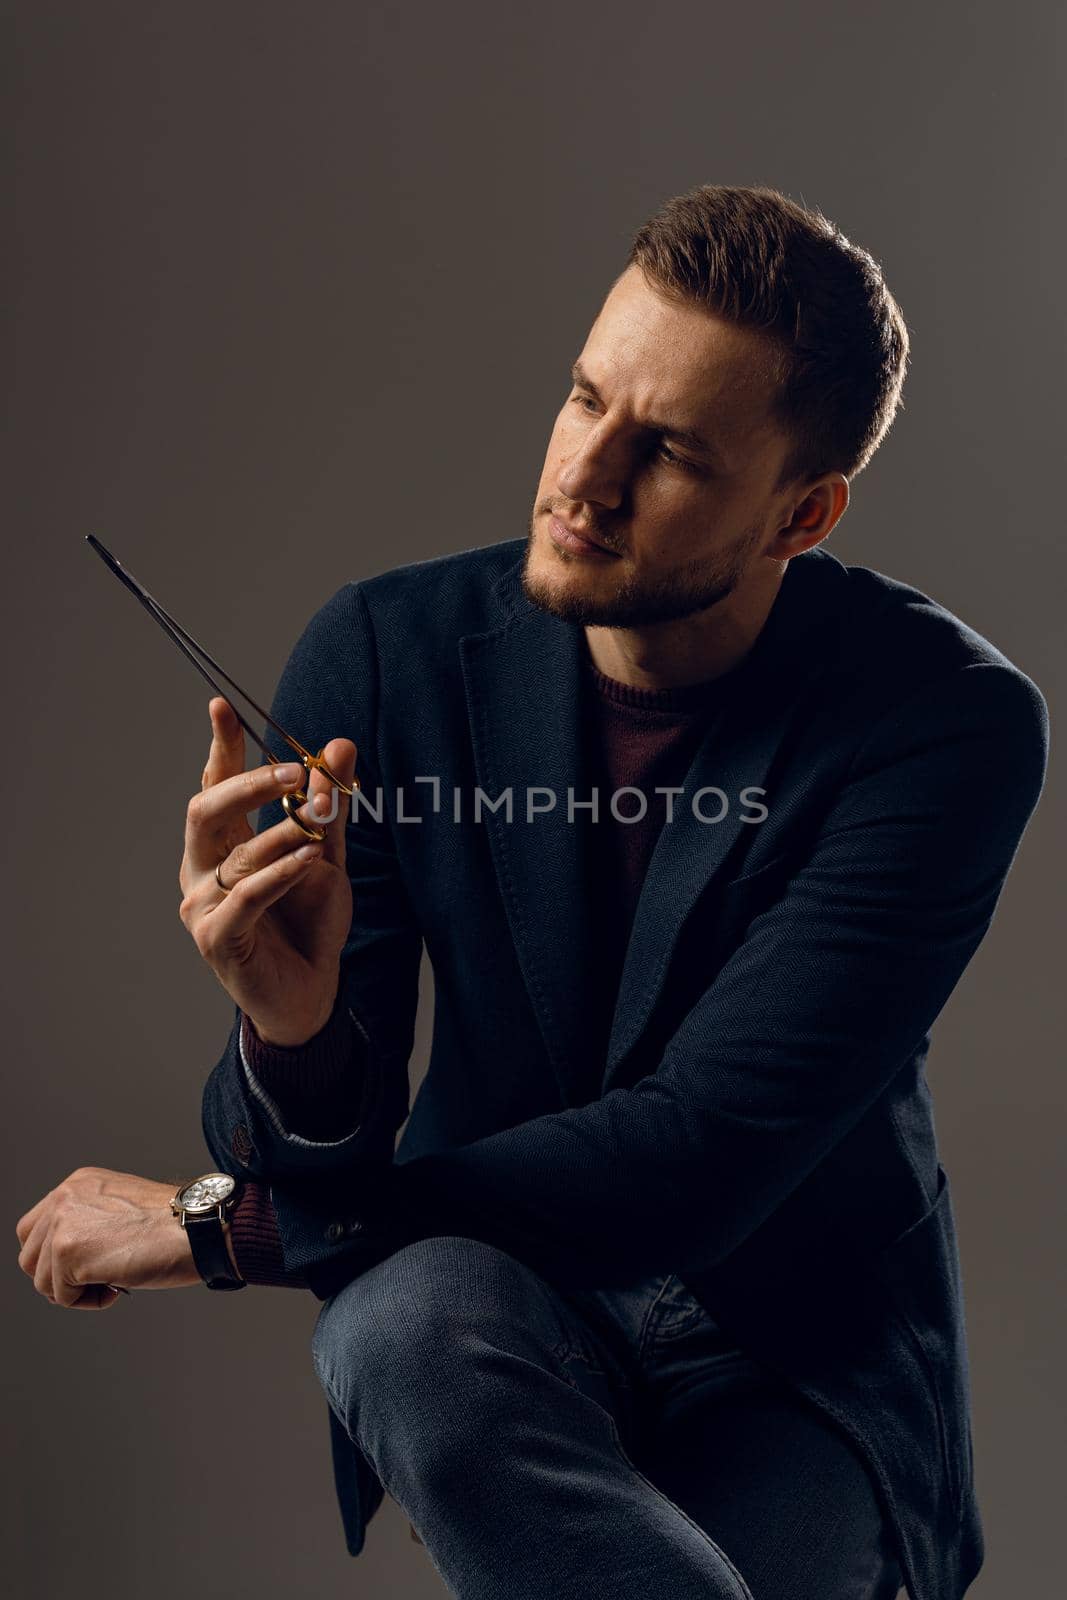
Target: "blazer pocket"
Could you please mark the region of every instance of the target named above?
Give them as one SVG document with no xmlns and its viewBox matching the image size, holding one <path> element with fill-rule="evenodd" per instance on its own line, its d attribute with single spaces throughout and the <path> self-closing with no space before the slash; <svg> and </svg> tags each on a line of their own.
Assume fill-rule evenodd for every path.
<svg viewBox="0 0 1067 1600">
<path fill-rule="evenodd" d="M 752 886 L 758 886 L 775 875 L 780 875 L 783 881 L 788 877 L 792 859 L 788 852 L 780 852 L 757 868 L 733 879 L 726 887 L 727 892 L 746 891 Z"/>
<path fill-rule="evenodd" d="M 894 1314 L 901 1325 L 926 1382 L 936 1417 L 938 1443 L 953 1511 L 958 1519 L 971 1473 L 970 1404 L 961 1283 L 947 1174 L 938 1164 L 936 1194 L 923 1213 L 881 1251 L 881 1260 Z"/>
<path fill-rule="evenodd" d="M 744 874 L 723 885 L 716 902 L 716 926 L 718 934 L 726 947 L 740 938 L 754 918 L 780 898 L 794 868 L 792 858 L 780 852 L 755 870 Z"/>
</svg>

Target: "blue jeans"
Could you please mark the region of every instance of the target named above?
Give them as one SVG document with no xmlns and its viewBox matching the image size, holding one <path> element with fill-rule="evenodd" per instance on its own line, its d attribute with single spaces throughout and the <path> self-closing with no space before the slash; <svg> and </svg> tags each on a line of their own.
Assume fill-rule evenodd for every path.
<svg viewBox="0 0 1067 1600">
<path fill-rule="evenodd" d="M 466 1238 L 443 1235 L 406 1246 L 345 1286 L 321 1306 L 313 1338 L 314 1363 L 331 1408 L 384 1487 L 410 1519 L 449 1590 L 463 1600 L 646 1600 L 655 1593 L 693 1600 L 894 1600 L 901 1582 L 892 1542 L 865 1466 L 850 1444 L 813 1406 L 727 1343 L 714 1321 L 674 1275 L 656 1275 L 626 1288 L 561 1290 L 502 1251 Z"/>
</svg>

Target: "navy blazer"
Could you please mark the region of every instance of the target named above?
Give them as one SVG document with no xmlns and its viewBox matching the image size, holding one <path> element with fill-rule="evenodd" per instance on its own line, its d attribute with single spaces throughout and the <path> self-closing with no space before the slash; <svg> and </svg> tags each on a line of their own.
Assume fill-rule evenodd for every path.
<svg viewBox="0 0 1067 1600">
<path fill-rule="evenodd" d="M 982 1563 L 982 1533 L 973 1484 L 966 1341 L 952 1203 L 938 1155 L 925 1068 L 930 1029 L 982 938 L 1045 777 L 1048 711 L 1038 687 L 984 638 L 919 590 L 816 548 L 791 560 L 767 621 L 696 756 L 650 859 L 627 948 L 606 1058 L 592 1063 L 584 996 L 593 924 L 581 892 L 584 829 L 568 819 L 568 802 L 590 798 L 579 697 L 589 689 L 584 631 L 529 604 L 520 583 L 524 538 L 411 564 L 342 587 L 313 617 L 290 655 L 271 712 L 313 750 L 337 735 L 355 740 L 362 788 L 346 830 L 355 912 L 342 966 L 342 997 L 364 1034 L 373 1099 L 358 1130 L 331 1143 L 287 1131 L 276 1105 L 251 1087 L 235 1027 L 204 1093 L 204 1135 L 218 1168 L 270 1182 L 287 1269 L 304 1272 L 320 1300 L 410 1240 L 454 1233 L 502 1248 L 560 1286 L 625 1284 L 652 1272 L 675 1272 L 736 1343 L 808 1396 L 861 1450 L 893 1525 L 912 1600 L 958 1600 Z M 382 1486 L 330 1412 L 331 1444 L 348 1550 L 357 1555 Z M 408 1078 L 423 944 L 433 967 L 435 1006 L 430 1064 L 394 1157 L 395 1136 L 409 1111 Z M 275 803 L 260 811 L 260 830 L 282 817 Z"/>
</svg>

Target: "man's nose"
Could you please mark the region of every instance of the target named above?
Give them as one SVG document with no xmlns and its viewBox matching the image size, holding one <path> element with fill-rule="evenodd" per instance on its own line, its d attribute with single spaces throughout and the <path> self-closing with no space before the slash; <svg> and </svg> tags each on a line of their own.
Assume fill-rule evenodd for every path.
<svg viewBox="0 0 1067 1600">
<path fill-rule="evenodd" d="M 588 501 L 615 508 L 620 505 L 627 491 L 631 467 L 626 446 L 619 436 L 602 430 L 591 430 L 585 437 L 580 447 L 564 460 L 557 477 L 557 485 L 561 494 L 571 501 Z"/>
</svg>

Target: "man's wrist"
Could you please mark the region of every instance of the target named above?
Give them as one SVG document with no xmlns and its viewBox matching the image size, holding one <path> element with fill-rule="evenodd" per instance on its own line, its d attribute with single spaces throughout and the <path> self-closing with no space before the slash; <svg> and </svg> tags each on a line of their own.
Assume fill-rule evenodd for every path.
<svg viewBox="0 0 1067 1600">
<path fill-rule="evenodd" d="M 273 1027 L 267 1022 L 258 1022 L 249 1011 L 245 1011 L 248 1025 L 261 1043 L 271 1050 L 302 1050 L 315 1041 L 326 1029 L 338 1011 L 338 1003 L 341 996 L 341 987 L 337 981 L 327 1006 L 320 1006 L 314 1017 L 296 1027 L 287 1027 L 283 1024 Z"/>
<path fill-rule="evenodd" d="M 167 1210 L 165 1223 L 168 1229 L 168 1250 L 174 1251 L 174 1265 L 182 1275 L 178 1281 L 185 1285 L 192 1285 L 202 1281 L 192 1253 L 191 1242 L 186 1228 L 182 1226 L 180 1217 Z"/>
<path fill-rule="evenodd" d="M 336 1006 L 336 995 L 328 1010 L 317 1019 L 294 1035 L 283 1030 L 273 1030 L 270 1026 L 257 1023 L 254 1017 L 247 1014 L 249 1024 L 258 1040 L 268 1048 L 294 1050 L 303 1048 L 317 1038 L 324 1030 L 333 1016 Z"/>
<path fill-rule="evenodd" d="M 169 1219 L 176 1233 L 172 1235 L 175 1250 L 181 1265 L 188 1268 L 190 1272 L 189 1282 L 203 1282 L 203 1276 L 193 1253 L 189 1226 L 183 1225 L 180 1213 L 170 1212 Z M 229 1216 L 219 1220 L 229 1262 L 234 1273 L 242 1282 L 246 1281 L 237 1261 L 234 1248 L 233 1233 Z M 204 1226 L 195 1222 L 192 1226 Z"/>
</svg>

